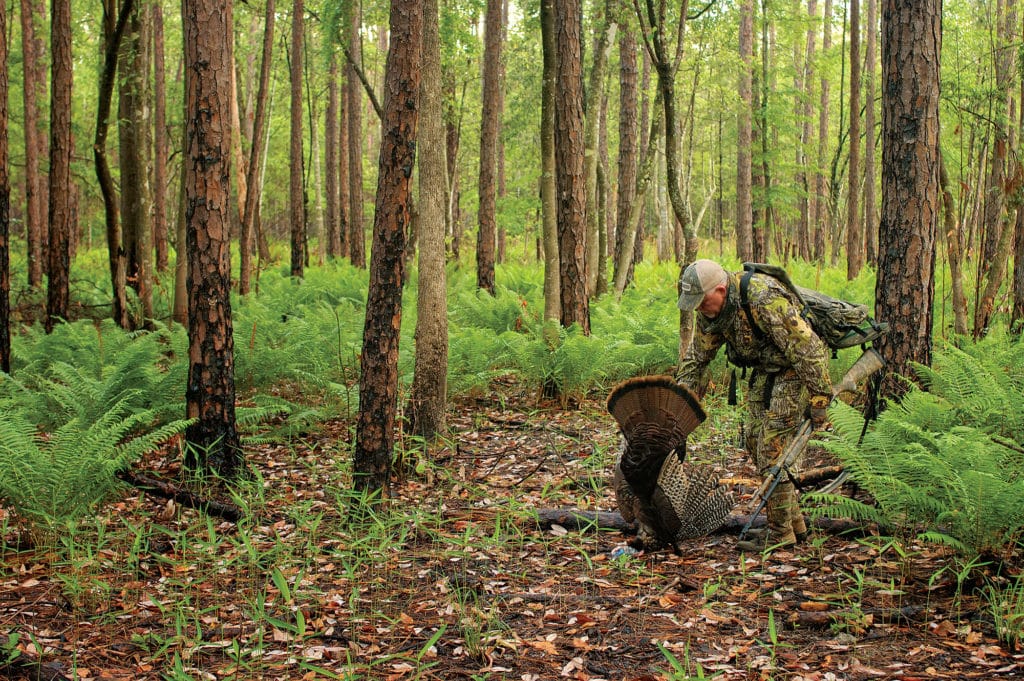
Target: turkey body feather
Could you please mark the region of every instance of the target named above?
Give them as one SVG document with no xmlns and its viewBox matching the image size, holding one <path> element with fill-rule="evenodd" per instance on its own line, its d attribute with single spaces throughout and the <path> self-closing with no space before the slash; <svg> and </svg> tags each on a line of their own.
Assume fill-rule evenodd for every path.
<svg viewBox="0 0 1024 681">
<path fill-rule="evenodd" d="M 678 542 L 706 534 L 718 527 L 734 506 L 732 496 L 718 481 L 712 470 L 686 462 L 686 438 L 707 416 L 695 395 L 668 376 L 645 376 L 627 380 L 615 387 L 609 395 L 607 403 L 608 410 L 619 425 L 623 438 L 622 448 L 613 473 L 613 481 L 617 504 L 624 519 L 638 524 L 640 541 L 646 546 L 670 545 L 678 551 Z"/>
</svg>

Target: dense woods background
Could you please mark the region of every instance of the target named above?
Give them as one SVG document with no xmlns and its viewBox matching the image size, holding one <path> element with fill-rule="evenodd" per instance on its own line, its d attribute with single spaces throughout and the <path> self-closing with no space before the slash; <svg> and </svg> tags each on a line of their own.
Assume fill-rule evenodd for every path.
<svg viewBox="0 0 1024 681">
<path fill-rule="evenodd" d="M 1009 675 L 1023 663 L 1024 582 L 1019 577 L 1024 489 L 1020 321 L 1024 316 L 1023 14 L 1015 1 L 716 0 L 700 5 L 649 0 L 460 0 L 183 2 L 22 0 L 0 6 L 0 554 L 2 561 L 0 670 L 62 678 L 554 678 L 689 678 L 711 669 L 738 676 L 806 675 L 835 664 L 852 678 L 886 675 L 900 665 L 952 678 L 988 667 Z M 818 516 L 852 518 L 856 536 L 818 535 L 794 556 L 737 559 L 718 536 L 692 543 L 678 556 L 631 556 L 596 526 L 537 522 L 542 507 L 608 508 L 605 480 L 617 441 L 601 399 L 619 379 L 670 370 L 689 341 L 691 319 L 674 308 L 679 268 L 697 257 L 785 264 L 796 283 L 869 305 L 892 329 L 877 345 L 890 364 L 881 391 L 889 408 L 868 428 L 859 409 L 834 405 L 835 430 L 812 455 L 846 468 L 857 487 L 807 500 Z M 736 412 L 726 403 L 721 359 L 704 429 L 687 446 L 692 460 L 715 467 L 743 499 L 757 475 L 735 446 Z M 833 363 L 838 378 L 855 356 L 846 350 Z"/>
</svg>

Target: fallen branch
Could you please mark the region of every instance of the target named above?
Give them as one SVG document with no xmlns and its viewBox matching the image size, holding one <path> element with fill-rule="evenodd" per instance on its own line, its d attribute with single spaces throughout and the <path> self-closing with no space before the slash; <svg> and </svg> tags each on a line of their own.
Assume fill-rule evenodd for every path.
<svg viewBox="0 0 1024 681">
<path fill-rule="evenodd" d="M 626 522 L 618 511 L 587 511 L 570 508 L 563 509 L 540 509 L 537 513 L 538 526 L 543 530 L 550 529 L 554 524 L 569 530 L 581 532 L 588 531 L 615 530 L 631 535 L 637 532 L 635 524 Z M 810 522 L 817 531 L 832 535 L 847 534 L 858 536 L 872 534 L 874 528 L 866 527 L 860 523 L 844 519 L 816 518 Z M 738 534 L 750 519 L 750 515 L 729 515 L 719 528 L 713 534 Z M 766 526 L 766 516 L 760 515 L 753 519 L 751 528 Z"/>
<path fill-rule="evenodd" d="M 189 491 L 177 487 L 168 482 L 126 470 L 121 470 L 116 474 L 119 479 L 145 492 L 167 499 L 171 499 L 177 504 L 206 513 L 236 523 L 245 517 L 245 513 L 235 505 L 206 499 Z"/>
<path fill-rule="evenodd" d="M 871 608 L 863 610 L 799 611 L 793 613 L 785 620 L 791 628 L 829 628 L 838 623 L 854 623 L 863 622 L 866 617 L 870 617 L 870 624 L 907 624 L 923 622 L 927 620 L 927 612 L 924 607 L 915 605 L 909 605 L 899 608 Z"/>
</svg>

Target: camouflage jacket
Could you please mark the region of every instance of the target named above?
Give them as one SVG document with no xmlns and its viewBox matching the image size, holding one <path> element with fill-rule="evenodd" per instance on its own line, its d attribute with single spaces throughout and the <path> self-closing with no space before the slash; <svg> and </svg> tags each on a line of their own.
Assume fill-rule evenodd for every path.
<svg viewBox="0 0 1024 681">
<path fill-rule="evenodd" d="M 740 273 L 730 274 L 727 298 L 719 315 L 714 320 L 697 313 L 693 340 L 676 373 L 676 380 L 703 395 L 707 380 L 707 368 L 722 346 L 726 344 L 729 361 L 738 366 L 753 367 L 770 374 L 792 368 L 807 387 L 810 396 L 831 394 L 831 381 L 829 373 L 829 349 L 801 316 L 799 303 L 792 293 L 772 277 L 756 274 L 751 277 L 748 292 L 750 310 L 760 330 L 756 334 L 740 304 Z"/>
</svg>

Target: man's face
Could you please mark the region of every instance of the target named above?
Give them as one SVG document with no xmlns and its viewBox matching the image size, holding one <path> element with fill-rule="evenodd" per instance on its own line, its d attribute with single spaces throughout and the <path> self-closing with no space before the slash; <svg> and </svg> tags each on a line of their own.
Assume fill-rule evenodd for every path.
<svg viewBox="0 0 1024 681">
<path fill-rule="evenodd" d="M 716 318 L 723 308 L 727 293 L 727 286 L 723 283 L 706 293 L 703 300 L 697 309 L 706 317 L 710 319 Z"/>
</svg>

